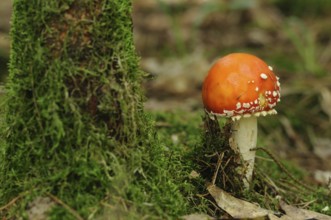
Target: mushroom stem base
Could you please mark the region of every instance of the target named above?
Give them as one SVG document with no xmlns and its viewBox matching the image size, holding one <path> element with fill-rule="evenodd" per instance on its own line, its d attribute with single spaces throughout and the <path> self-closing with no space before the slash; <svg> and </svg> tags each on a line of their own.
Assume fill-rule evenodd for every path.
<svg viewBox="0 0 331 220">
<path fill-rule="evenodd" d="M 248 188 L 250 183 L 252 179 L 252 175 L 254 167 L 255 155 L 255 151 L 250 150 L 256 147 L 257 137 L 257 118 L 254 116 L 250 116 L 252 117 L 244 118 L 244 117 L 237 121 L 234 121 L 232 127 L 232 134 L 230 140 L 230 144 L 233 149 L 239 152 L 241 156 L 243 162 L 243 166 L 239 173 L 245 177 L 243 180 L 245 187 Z"/>
</svg>

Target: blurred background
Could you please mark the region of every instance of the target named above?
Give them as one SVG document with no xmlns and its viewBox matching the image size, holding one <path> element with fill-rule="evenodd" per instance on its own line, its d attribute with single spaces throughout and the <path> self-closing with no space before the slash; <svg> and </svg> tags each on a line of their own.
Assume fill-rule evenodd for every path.
<svg viewBox="0 0 331 220">
<path fill-rule="evenodd" d="M 133 0 L 133 17 L 135 42 L 138 54 L 141 58 L 141 66 L 148 74 L 148 78 L 144 84 L 147 96 L 146 109 L 152 112 L 186 112 L 203 116 L 203 109 L 200 94 L 203 80 L 213 62 L 218 58 L 231 52 L 247 52 L 257 55 L 273 67 L 275 74 L 279 76 L 282 88 L 282 101 L 277 105 L 278 116 L 259 117 L 259 144 L 272 150 L 281 158 L 291 160 L 302 167 L 310 173 L 313 180 L 326 185 L 331 172 L 331 0 L 180 0 Z M 4 83 L 8 72 L 7 66 L 9 54 L 9 22 L 11 11 L 11 0 L 0 0 L 0 81 Z"/>
</svg>

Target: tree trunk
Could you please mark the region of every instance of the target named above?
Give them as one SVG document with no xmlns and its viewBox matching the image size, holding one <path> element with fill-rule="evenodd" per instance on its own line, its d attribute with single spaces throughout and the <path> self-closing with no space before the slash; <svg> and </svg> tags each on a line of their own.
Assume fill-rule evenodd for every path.
<svg viewBox="0 0 331 220">
<path fill-rule="evenodd" d="M 149 124 L 143 112 L 143 97 L 140 87 L 144 75 L 138 66 L 138 60 L 133 43 L 131 12 L 131 0 L 15 0 L 11 31 L 12 45 L 10 64 L 10 73 L 7 88 L 8 103 L 6 113 L 6 142 L 0 168 L 0 206 L 21 194 L 27 192 L 38 195 L 52 194 L 57 196 L 79 210 L 84 215 L 103 199 L 126 193 L 125 189 L 141 170 L 142 164 L 139 152 L 144 151 L 150 146 Z"/>
</svg>

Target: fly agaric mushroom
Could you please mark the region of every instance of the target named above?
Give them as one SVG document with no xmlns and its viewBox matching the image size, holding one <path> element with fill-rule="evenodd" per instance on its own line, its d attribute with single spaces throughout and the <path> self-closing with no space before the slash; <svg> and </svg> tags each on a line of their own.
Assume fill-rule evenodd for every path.
<svg viewBox="0 0 331 220">
<path fill-rule="evenodd" d="M 275 76 L 272 68 L 259 58 L 253 55 L 242 53 L 232 53 L 220 59 L 213 65 L 204 81 L 202 92 L 203 103 L 206 111 L 210 114 L 218 116 L 231 118 L 233 121 L 230 142 L 231 147 L 238 150 L 245 165 L 244 173 L 245 179 L 243 180 L 245 187 L 249 187 L 254 167 L 255 151 L 250 150 L 256 147 L 257 135 L 257 117 L 275 114 L 278 114 L 274 108 L 280 100 L 280 87 L 279 78 Z"/>
</svg>

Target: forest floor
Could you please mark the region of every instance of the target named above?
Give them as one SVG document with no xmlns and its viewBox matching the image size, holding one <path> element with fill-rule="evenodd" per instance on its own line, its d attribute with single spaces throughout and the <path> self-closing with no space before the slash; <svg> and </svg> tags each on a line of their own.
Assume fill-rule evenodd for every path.
<svg viewBox="0 0 331 220">
<path fill-rule="evenodd" d="M 314 8 L 305 1 L 288 4 L 286 9 L 282 3 L 276 4 L 256 0 L 236 1 L 231 4 L 226 1 L 210 0 L 211 1 L 193 0 L 174 1 L 170 0 L 135 0 L 133 17 L 135 38 L 137 51 L 141 58 L 141 67 L 150 75 L 144 85 L 147 97 L 145 105 L 147 111 L 153 115 L 161 140 L 173 148 L 192 149 L 201 140 L 203 109 L 201 97 L 202 82 L 214 60 L 228 53 L 241 51 L 255 54 L 265 60 L 272 66 L 282 85 L 282 100 L 277 107 L 278 115 L 260 118 L 258 144 L 270 150 L 298 178 L 310 185 L 315 185 L 327 188 L 330 184 L 331 172 L 331 35 L 331 17 L 327 11 L 331 9 L 331 4 L 318 6 L 320 1 L 314 1 Z M 5 64 L 8 58 L 7 52 L 2 52 L 1 63 Z M 3 51 L 9 49 L 7 45 L 0 48 Z M 261 154 L 262 165 L 266 155 Z M 2 36 L 9 30 L 4 27 Z M 5 65 L 0 71 L 6 73 Z M 300 8 L 295 10 L 294 5 Z M 4 78 L 3 73 L 0 78 Z"/>
</svg>

